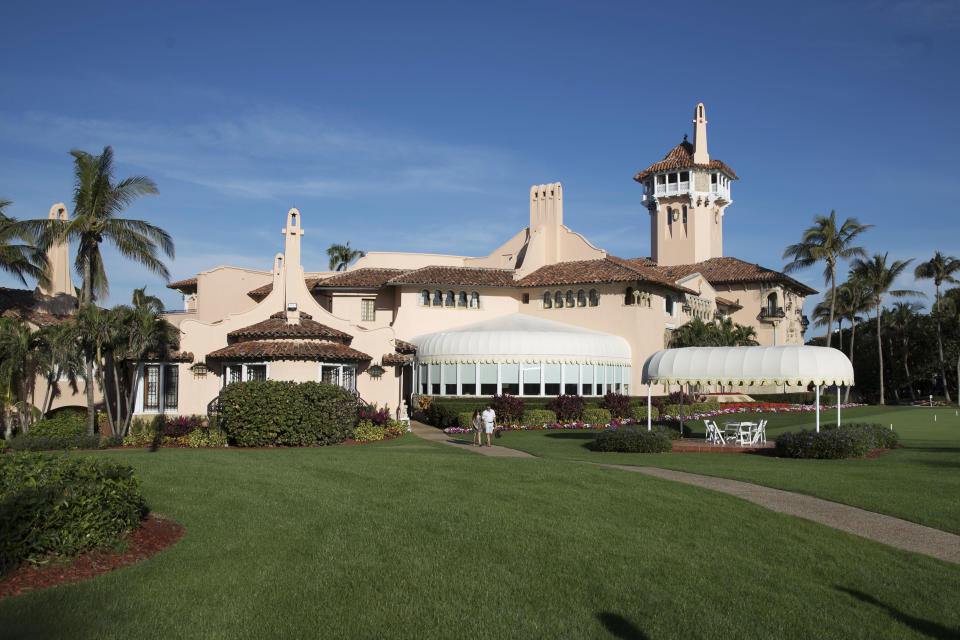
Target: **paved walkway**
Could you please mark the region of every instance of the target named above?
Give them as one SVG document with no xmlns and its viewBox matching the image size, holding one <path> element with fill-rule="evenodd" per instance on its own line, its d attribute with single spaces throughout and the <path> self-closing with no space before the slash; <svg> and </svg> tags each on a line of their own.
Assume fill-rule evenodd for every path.
<svg viewBox="0 0 960 640">
<path fill-rule="evenodd" d="M 721 492 L 743 499 L 774 511 L 800 517 L 898 548 L 927 555 L 953 563 L 960 563 L 960 536 L 900 519 L 805 495 L 734 480 L 659 468 L 609 464 L 597 464 L 600 466 L 645 474 Z M 503 447 L 472 447 L 470 434 L 459 435 L 461 439 L 444 433 L 439 429 L 411 420 L 411 428 L 415 434 L 426 439 L 462 448 L 485 455 L 499 457 L 530 458 L 535 457 L 523 452 Z"/>
<path fill-rule="evenodd" d="M 473 447 L 472 442 L 473 434 L 463 434 L 449 435 L 432 426 L 411 420 L 411 429 L 414 434 L 425 439 L 469 450 L 483 455 L 495 457 L 524 458 L 534 458 L 530 454 L 514 449 L 497 446 L 491 446 Z M 482 442 L 486 442 L 486 435 L 484 434 Z M 491 442 L 496 442 L 495 438 L 491 437 Z"/>
</svg>

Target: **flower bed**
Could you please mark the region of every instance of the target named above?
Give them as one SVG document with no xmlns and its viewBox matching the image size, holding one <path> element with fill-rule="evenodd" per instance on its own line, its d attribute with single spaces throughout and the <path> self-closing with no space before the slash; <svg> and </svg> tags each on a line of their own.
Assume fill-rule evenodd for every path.
<svg viewBox="0 0 960 640">
<path fill-rule="evenodd" d="M 706 418 L 710 418 L 721 415 L 726 415 L 742 413 L 807 413 L 816 411 L 815 405 L 792 405 L 794 406 L 776 407 L 752 407 L 724 408 L 717 411 L 714 411 L 684 415 L 684 420 L 696 420 Z M 839 408 L 843 409 L 868 406 L 862 403 L 842 403 Z M 661 415 L 659 419 L 678 421 L 681 417 L 678 415 Z M 836 405 L 821 405 L 820 408 L 823 411 L 836 408 Z"/>
<path fill-rule="evenodd" d="M 601 430 L 610 427 L 617 427 L 623 425 L 635 424 L 639 422 L 632 419 L 626 419 L 622 420 L 613 420 L 608 424 L 588 424 L 580 422 L 565 424 L 556 423 L 554 424 L 532 425 L 503 425 L 497 427 L 503 431 L 526 430 L 566 430 L 581 429 Z M 449 427 L 442 430 L 448 434 L 463 434 L 472 433 L 472 430 L 459 427 Z"/>
</svg>

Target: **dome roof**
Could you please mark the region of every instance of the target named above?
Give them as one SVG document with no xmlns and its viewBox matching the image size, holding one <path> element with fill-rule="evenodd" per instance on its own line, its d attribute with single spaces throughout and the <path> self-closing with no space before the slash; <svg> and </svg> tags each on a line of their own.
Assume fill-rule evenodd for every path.
<svg viewBox="0 0 960 640">
<path fill-rule="evenodd" d="M 760 385 L 765 384 L 831 384 L 854 385 L 854 374 L 851 362 L 841 351 L 832 348 L 796 345 L 763 347 L 692 347 L 660 350 L 648 358 L 643 367 L 643 383 L 687 383 Z"/>
<path fill-rule="evenodd" d="M 629 344 L 622 337 L 522 314 L 512 314 L 465 326 L 419 336 L 411 340 L 417 347 L 417 358 L 420 363 L 439 362 L 512 362 L 529 361 L 631 365 L 631 352 Z"/>
</svg>

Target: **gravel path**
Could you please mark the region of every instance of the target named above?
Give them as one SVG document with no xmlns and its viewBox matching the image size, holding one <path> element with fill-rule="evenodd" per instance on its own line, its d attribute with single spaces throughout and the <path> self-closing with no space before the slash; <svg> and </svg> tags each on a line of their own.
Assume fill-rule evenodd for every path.
<svg viewBox="0 0 960 640">
<path fill-rule="evenodd" d="M 800 517 L 898 548 L 926 555 L 953 563 L 960 563 L 960 536 L 900 519 L 805 495 L 734 480 L 659 468 L 609 464 L 590 463 L 605 467 L 645 474 L 721 492 L 743 499 L 774 511 Z M 536 457 L 524 452 L 499 446 L 473 447 L 470 434 L 461 435 L 459 439 L 431 426 L 411 420 L 411 430 L 422 438 L 494 457 L 529 458 Z"/>
</svg>

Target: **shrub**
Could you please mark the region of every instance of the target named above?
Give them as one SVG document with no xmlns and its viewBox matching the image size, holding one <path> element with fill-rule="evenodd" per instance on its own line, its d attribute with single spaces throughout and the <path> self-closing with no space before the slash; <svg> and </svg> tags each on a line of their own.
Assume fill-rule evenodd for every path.
<svg viewBox="0 0 960 640">
<path fill-rule="evenodd" d="M 29 438 L 71 438 L 81 436 L 86 433 L 86 422 L 85 417 L 73 411 L 61 411 L 55 415 L 39 421 L 34 424 L 25 435 Z"/>
<path fill-rule="evenodd" d="M 386 431 L 387 437 L 393 438 L 400 437 L 407 433 L 407 424 L 391 419 L 388 422 L 386 426 Z"/>
<path fill-rule="evenodd" d="M 779 402 L 791 404 L 814 404 L 815 400 L 815 391 L 809 391 L 807 392 L 781 393 L 763 394 L 750 393 L 750 396 L 759 402 Z"/>
<path fill-rule="evenodd" d="M 361 422 L 365 420 L 369 421 L 378 426 L 385 426 L 390 419 L 390 413 L 388 407 L 379 408 L 375 405 L 370 405 L 372 406 L 358 408 L 358 421 Z"/>
<path fill-rule="evenodd" d="M 639 429 L 621 426 L 617 428 L 611 428 L 601 431 L 593 442 L 588 445 L 591 450 L 613 452 L 656 453 L 671 451 L 672 447 L 671 439 L 664 431 Z"/>
<path fill-rule="evenodd" d="M 458 404 L 439 402 L 435 402 L 432 406 L 429 419 L 429 423 L 434 426 L 441 428 L 445 428 L 451 426 L 455 426 L 459 424 L 459 414 L 464 410 L 462 406 Z"/>
<path fill-rule="evenodd" d="M 112 435 L 101 436 L 98 446 L 101 449 L 113 448 L 122 446 L 123 442 L 122 436 L 110 434 Z"/>
<path fill-rule="evenodd" d="M 896 446 L 899 435 L 877 424 L 846 424 L 839 427 L 825 427 L 819 433 L 809 430 L 804 430 L 797 432 L 786 432 L 775 438 L 776 453 L 782 457 L 822 459 L 835 459 L 861 457 L 876 449 Z"/>
<path fill-rule="evenodd" d="M 553 411 L 544 409 L 527 409 L 523 414 L 521 420 L 521 424 L 525 426 L 541 426 L 547 424 L 556 424 L 559 420 L 557 415 Z"/>
<path fill-rule="evenodd" d="M 469 430 L 473 428 L 472 419 L 473 421 L 473 412 L 459 412 L 458 415 L 458 419 L 457 426 L 462 429 Z"/>
<path fill-rule="evenodd" d="M 355 429 L 353 436 L 354 440 L 365 442 L 383 440 L 386 436 L 386 428 L 376 424 L 369 420 L 361 420 Z"/>
<path fill-rule="evenodd" d="M 631 413 L 629 396 L 625 396 L 614 392 L 609 392 L 602 398 L 601 407 L 609 411 L 612 417 L 620 419 L 630 417 Z"/>
<path fill-rule="evenodd" d="M 31 437 L 27 434 L 18 434 L 9 441 L 10 448 L 15 451 L 36 451 L 82 449 L 98 449 L 101 439 L 96 435 L 84 435 L 64 437 Z"/>
<path fill-rule="evenodd" d="M 568 423 L 575 422 L 581 419 L 585 405 L 585 401 L 583 397 L 578 395 L 559 395 L 548 402 L 548 408 L 556 414 L 556 419 L 562 423 Z"/>
<path fill-rule="evenodd" d="M 0 571 L 9 570 L 25 558 L 50 553 L 70 555 L 94 548 L 114 545 L 135 527 L 146 513 L 146 507 L 140 491 L 139 482 L 131 466 L 92 458 L 71 458 L 30 453 L 0 456 L 0 511 L 5 515 L 0 520 Z"/>
<path fill-rule="evenodd" d="M 612 420 L 612 416 L 610 411 L 604 408 L 586 407 L 583 412 L 582 417 L 583 423 L 591 425 L 608 425 Z"/>
<path fill-rule="evenodd" d="M 138 447 L 148 446 L 155 443 L 159 443 L 158 436 L 147 429 L 135 431 L 131 428 L 130 433 L 122 439 L 123 446 Z"/>
<path fill-rule="evenodd" d="M 161 418 L 159 431 L 163 436 L 171 438 L 178 438 L 187 436 L 195 430 L 204 426 L 204 417 L 194 415 L 192 416 L 183 416 L 163 417 Z"/>
<path fill-rule="evenodd" d="M 357 414 L 355 399 L 349 391 L 341 387 L 324 383 L 312 382 L 299 383 L 268 380 L 232 383 L 221 392 L 222 409 L 220 427 L 230 440 L 241 446 L 292 446 L 323 445 L 341 442 L 352 436 Z"/>
<path fill-rule="evenodd" d="M 696 402 L 685 408 L 685 414 L 701 414 L 720 410 L 720 403 L 716 401 L 709 401 L 705 402 Z"/>
<path fill-rule="evenodd" d="M 517 424 L 521 420 L 525 407 L 525 402 L 523 398 L 506 394 L 497 395 L 492 398 L 491 405 L 496 414 L 496 423 L 501 425 L 512 424 Z"/>
<path fill-rule="evenodd" d="M 214 430 L 207 428 L 198 428 L 186 436 L 186 445 L 192 448 L 211 447 L 223 447 L 227 445 L 227 440 L 226 436 Z"/>
<path fill-rule="evenodd" d="M 668 405 L 679 405 L 681 402 L 688 407 L 699 399 L 692 394 L 675 391 L 667 396 L 656 396 L 651 399 L 651 404 L 657 408 L 661 414 L 668 413 L 664 408 Z"/>
<path fill-rule="evenodd" d="M 631 417 L 638 422 L 647 420 L 648 409 L 646 405 L 633 405 L 631 409 Z M 656 420 L 660 414 L 656 406 L 651 406 L 650 409 L 651 419 Z"/>
<path fill-rule="evenodd" d="M 8 444 L 5 439 L 1 438 L 0 439 L 0 451 L 3 451 L 7 449 L 8 445 Z"/>
</svg>

